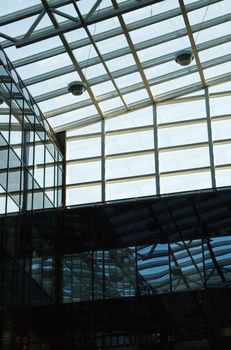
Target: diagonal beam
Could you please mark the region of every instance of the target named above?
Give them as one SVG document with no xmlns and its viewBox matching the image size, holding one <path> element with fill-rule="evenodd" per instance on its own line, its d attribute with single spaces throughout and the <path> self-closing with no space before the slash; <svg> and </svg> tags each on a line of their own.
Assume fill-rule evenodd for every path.
<svg viewBox="0 0 231 350">
<path fill-rule="evenodd" d="M 192 49 L 196 62 L 196 63 L 200 77 L 203 87 L 205 87 L 207 86 L 203 71 L 200 60 L 197 48 L 194 40 L 193 33 L 188 17 L 186 9 L 184 4 L 184 0 L 178 0 L 182 11 L 182 13 L 186 28 L 188 34 Z"/>
<path fill-rule="evenodd" d="M 92 91 L 90 86 L 85 78 L 84 74 L 83 74 L 81 69 L 64 35 L 63 34 L 59 34 L 59 36 L 67 52 L 81 79 L 85 84 L 90 97 L 97 111 L 101 117 L 102 118 L 104 117 L 103 113 L 98 103 L 97 102 L 95 97 Z M 45 9 L 46 9 L 48 15 L 53 24 L 56 29 L 59 28 L 58 22 L 57 21 L 54 16 L 47 2 L 47 0 L 41 0 Z"/>
<path fill-rule="evenodd" d="M 25 39 L 29 37 L 30 37 L 30 36 L 41 21 L 44 16 L 46 13 L 47 12 L 43 9 L 35 20 L 34 22 L 29 29 L 25 34 L 23 38 Z"/>
<path fill-rule="evenodd" d="M 140 74 L 149 97 L 153 103 L 155 100 L 150 87 L 144 71 L 134 45 L 131 38 L 123 18 L 120 14 L 117 16 L 118 18 L 124 34 L 128 43 L 128 45 L 130 49 Z M 118 9 L 119 7 L 116 0 L 111 0 L 113 5 L 115 9 Z"/>
<path fill-rule="evenodd" d="M 91 9 L 85 17 L 86 22 L 93 14 L 101 3 L 103 1 L 101 0 L 96 0 L 95 4 L 93 5 Z"/>
<path fill-rule="evenodd" d="M 105 71 L 106 69 L 107 74 L 113 85 L 124 106 L 127 110 L 129 110 L 128 106 L 123 97 L 112 75 L 112 74 L 108 68 L 106 63 L 103 58 L 90 32 L 90 31 L 85 23 L 85 22 L 74 0 L 73 0 L 73 4 L 76 11 L 80 19 L 81 23 L 87 34 L 99 58 L 101 63 L 104 67 Z"/>
<path fill-rule="evenodd" d="M 68 14 L 66 14 L 60 11 L 55 9 L 51 9 L 52 12 L 60 16 L 68 19 L 77 23 L 79 23 L 79 20 L 75 17 L 72 16 Z"/>
<path fill-rule="evenodd" d="M 33 16 L 39 15 L 43 8 L 42 4 L 38 4 L 15 12 L 2 16 L 0 21 L 1 25 L 2 26 L 14 23 L 15 22 L 20 21 Z M 50 0 L 49 3 L 52 8 L 56 8 L 67 5 L 71 3 L 71 0 Z M 78 1 L 80 0 L 75 0 Z"/>
<path fill-rule="evenodd" d="M 29 38 L 25 40 L 23 39 L 17 40 L 16 45 L 17 48 L 25 46 L 31 44 L 36 43 L 45 39 L 48 39 L 56 36 L 62 34 L 81 28 L 81 24 L 73 23 L 72 21 L 68 21 L 65 23 L 61 24 L 57 27 L 53 28 L 46 28 L 42 29 Z M 164 0 L 143 0 L 142 2 L 138 2 L 134 0 L 122 3 L 119 10 L 114 10 L 110 7 L 106 8 L 101 15 L 92 16 L 90 20 L 86 23 L 88 25 L 99 22 L 104 20 L 109 19 L 119 14 L 123 15 L 122 14 L 139 9 L 150 4 L 154 2 L 155 3 L 159 2 Z M 49 13 L 48 14 L 50 17 Z"/>
</svg>

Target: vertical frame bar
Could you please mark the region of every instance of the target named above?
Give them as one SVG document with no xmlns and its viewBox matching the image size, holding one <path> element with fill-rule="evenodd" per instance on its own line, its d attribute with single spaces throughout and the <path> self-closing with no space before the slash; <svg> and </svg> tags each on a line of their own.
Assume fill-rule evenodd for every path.
<svg viewBox="0 0 231 350">
<path fill-rule="evenodd" d="M 156 104 L 153 104 L 153 122 L 154 140 L 154 149 L 155 167 L 155 174 L 156 186 L 156 194 L 159 195 L 160 193 L 160 181 L 159 162 L 159 156 L 158 137 L 158 132 L 157 113 L 157 108 Z"/>
<path fill-rule="evenodd" d="M 106 173 L 105 164 L 105 121 L 103 118 L 101 121 L 101 186 L 102 196 L 101 196 L 103 204 L 106 200 L 106 179 L 105 181 L 106 177 L 105 171 Z"/>
<path fill-rule="evenodd" d="M 216 188 L 216 184 L 215 171 L 214 159 L 213 144 L 212 133 L 211 116 L 210 111 L 209 94 L 208 87 L 206 87 L 205 90 L 205 96 L 206 110 L 207 128 L 208 134 L 209 152 L 210 161 L 211 177 L 212 187 L 213 189 Z"/>
</svg>

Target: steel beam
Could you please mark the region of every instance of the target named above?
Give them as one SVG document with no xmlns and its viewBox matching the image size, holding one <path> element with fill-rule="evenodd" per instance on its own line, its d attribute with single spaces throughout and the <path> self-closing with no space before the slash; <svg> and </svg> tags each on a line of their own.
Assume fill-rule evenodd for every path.
<svg viewBox="0 0 231 350">
<path fill-rule="evenodd" d="M 196 61 L 196 63 L 200 77 L 203 87 L 205 87 L 207 86 L 203 71 L 199 56 L 196 45 L 194 39 L 193 35 L 193 31 L 189 21 L 188 16 L 184 2 L 184 0 L 178 0 L 182 11 L 182 15 L 185 23 L 186 29 L 188 34 L 192 49 L 192 51 Z"/>
<path fill-rule="evenodd" d="M 213 144 L 212 129 L 212 125 L 210 109 L 209 94 L 208 88 L 206 86 L 205 88 L 205 98 L 206 110 L 207 128 L 208 133 L 209 151 L 210 160 L 211 174 L 211 179 L 212 187 L 215 188 L 216 188 L 216 183 L 215 168 L 214 153 Z"/>
<path fill-rule="evenodd" d="M 60 38 L 77 72 L 82 80 L 85 84 L 87 88 L 87 90 L 90 96 L 90 98 L 94 105 L 97 111 L 101 117 L 102 118 L 104 117 L 103 113 L 98 103 L 97 102 L 95 97 L 80 67 L 64 35 L 60 33 Z M 59 25 L 48 4 L 47 0 L 41 0 L 55 28 L 58 29 Z"/>
<path fill-rule="evenodd" d="M 84 20 L 75 2 L 73 4 L 75 8 L 80 20 L 82 25 L 86 32 L 91 42 L 91 44 L 94 48 L 98 56 L 101 63 L 106 71 L 108 76 L 114 87 L 124 106 L 127 110 L 129 110 L 128 106 L 125 101 L 122 94 L 121 94 L 119 89 L 112 75 L 112 74 L 103 58 L 101 53 L 96 44 L 90 31 L 86 25 L 85 26 Z"/>
<path fill-rule="evenodd" d="M 160 22 L 180 15 L 181 13 L 180 7 L 169 11 L 167 11 L 161 14 L 152 16 L 143 20 L 138 21 L 127 25 L 129 31 L 144 27 L 145 26 Z M 222 1 L 223 0 L 204 0 L 203 2 L 199 0 L 194 3 L 187 5 L 186 8 L 187 12 L 193 11 L 197 9 L 202 8 L 210 3 L 210 4 L 215 3 Z M 120 35 L 122 32 L 121 28 L 116 28 L 114 29 L 100 34 L 94 37 L 94 40 L 97 41 L 96 37 L 101 37 L 100 41 L 106 39 L 108 34 L 110 33 L 109 37 L 113 36 L 113 32 L 115 33 L 114 35 Z M 62 46 L 58 47 L 39 54 L 40 57 L 45 55 L 47 56 L 43 58 L 51 57 L 57 54 L 64 52 Z M 54 29 L 51 27 L 47 27 L 42 30 L 35 32 L 38 37 L 49 30 Z M 1 43 L 2 47 L 5 48 L 14 45 L 11 41 L 6 41 Z M 63 21 L 63 25 L 69 32 L 68 25 L 74 25 L 69 21 Z M 89 40 L 83 38 L 85 45 L 89 45 Z M 73 49 L 78 41 L 70 44 Z M 20 40 L 24 36 L 21 36 L 14 39 Z M 42 9 L 40 6 L 40 11 L 34 14 L 39 14 Z M 102 10 L 101 14 L 102 20 L 106 19 L 102 17 Z M 16 15 L 12 17 L 16 19 Z M 203 22 L 203 29 L 205 28 Z M 130 10 L 134 10 L 131 7 Z M 33 55 L 34 59 L 36 55 Z M 11 19 L 10 23 L 12 22 L 12 18 Z M 201 24 L 198 25 L 201 27 Z M 69 4 L 70 0 L 68 0 Z M 2 16 L 1 19 L 2 21 Z"/>
<path fill-rule="evenodd" d="M 17 48 L 25 46 L 31 44 L 36 43 L 42 40 L 51 38 L 57 35 L 64 34 L 73 30 L 78 29 L 82 27 L 81 23 L 73 23 L 73 21 L 67 21 L 63 23 L 57 28 L 48 27 L 37 31 L 29 38 L 25 39 L 23 37 L 17 40 L 16 41 L 16 46 Z M 128 12 L 136 10 L 148 5 L 159 2 L 164 0 L 143 0 L 142 2 L 138 2 L 135 0 L 131 1 L 122 3 L 118 9 L 114 10 L 110 7 L 106 8 L 99 12 L 101 14 L 93 15 L 87 20 L 84 18 L 86 25 L 90 25 L 108 19 L 112 18 L 119 14 L 124 14 Z"/>
<path fill-rule="evenodd" d="M 99 6 L 101 4 L 102 0 L 96 0 L 95 4 L 93 5 L 91 9 L 85 17 L 86 22 L 93 14 L 94 14 L 96 10 Z"/>
<path fill-rule="evenodd" d="M 42 10 L 44 9 L 42 4 L 38 4 L 30 7 L 25 8 L 25 9 L 14 12 L 11 13 L 0 17 L 0 20 L 1 26 L 7 25 L 33 16 L 39 15 Z M 52 7 L 52 8 L 56 8 L 67 5 L 71 3 L 71 0 L 50 0 L 49 2 Z M 75 0 L 78 1 L 80 0 Z"/>
</svg>

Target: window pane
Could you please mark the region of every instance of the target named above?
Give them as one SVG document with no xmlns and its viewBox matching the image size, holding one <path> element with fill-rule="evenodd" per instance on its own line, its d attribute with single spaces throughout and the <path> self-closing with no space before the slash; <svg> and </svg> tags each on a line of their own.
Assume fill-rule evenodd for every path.
<svg viewBox="0 0 231 350">
<path fill-rule="evenodd" d="M 189 125 L 185 125 L 176 127 L 166 128 L 160 128 L 158 132 L 159 134 L 159 147 L 166 147 L 178 145 L 183 145 L 197 143 L 202 142 L 206 142 L 208 137 L 207 136 L 207 127 L 206 123 L 197 123 L 199 124 Z"/>
<path fill-rule="evenodd" d="M 106 178 L 109 179 L 125 177 L 129 177 L 148 174 L 152 174 L 155 172 L 154 153 L 150 154 L 140 156 L 111 159 L 106 160 Z"/>
<path fill-rule="evenodd" d="M 139 151 L 147 149 L 153 149 L 154 147 L 154 139 L 153 130 L 149 130 L 151 131 L 143 131 L 134 133 L 130 133 L 117 135 L 110 135 L 106 136 L 106 153 L 109 154 L 114 154 L 135 151 Z"/>
<path fill-rule="evenodd" d="M 85 186 L 73 188 L 68 188 L 66 192 L 67 197 L 67 201 L 66 202 L 67 206 L 82 204 L 89 203 L 100 202 L 101 200 L 101 185 L 97 185 L 93 186 Z"/>
<path fill-rule="evenodd" d="M 67 184 L 81 183 L 84 182 L 97 181 L 101 179 L 101 161 L 95 161 L 93 162 L 81 163 L 71 164 L 67 164 L 67 169 L 66 167 L 67 175 Z"/>
<path fill-rule="evenodd" d="M 182 175 L 166 176 L 160 177 L 160 181 L 161 193 L 169 193 L 187 191 L 196 190 L 206 188 L 211 188 L 211 176 L 210 172 L 199 172 L 201 173 L 183 174 Z"/>
<path fill-rule="evenodd" d="M 188 150 L 184 150 L 168 152 L 160 152 L 159 156 L 160 166 L 160 172 L 179 170 L 194 168 L 209 166 L 209 151 L 208 147 L 202 147 L 200 148 L 192 149 Z"/>
<path fill-rule="evenodd" d="M 106 200 L 112 200 L 129 198 L 133 198 L 145 196 L 154 195 L 156 192 L 155 183 L 155 179 L 153 176 L 153 178 L 141 180 L 121 182 L 122 183 L 108 183 L 106 186 Z"/>
</svg>

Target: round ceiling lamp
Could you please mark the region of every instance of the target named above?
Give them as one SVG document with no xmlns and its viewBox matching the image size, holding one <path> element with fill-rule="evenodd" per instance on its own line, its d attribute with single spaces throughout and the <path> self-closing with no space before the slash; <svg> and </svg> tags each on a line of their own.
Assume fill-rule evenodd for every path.
<svg viewBox="0 0 231 350">
<path fill-rule="evenodd" d="M 176 55 L 175 59 L 176 63 L 177 63 L 183 66 L 186 66 L 190 64 L 194 58 L 194 57 L 191 51 L 185 50 L 184 51 L 178 52 Z"/>
<path fill-rule="evenodd" d="M 181 275 L 181 268 L 178 266 L 173 266 L 171 269 L 171 271 L 172 275 L 176 277 Z"/>
<path fill-rule="evenodd" d="M 82 94 L 86 89 L 86 85 L 81 81 L 74 81 L 68 84 L 68 91 L 74 95 L 77 96 L 82 95 Z"/>
</svg>

